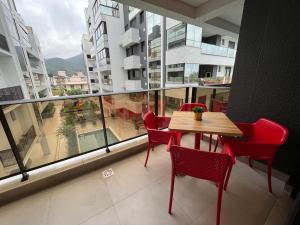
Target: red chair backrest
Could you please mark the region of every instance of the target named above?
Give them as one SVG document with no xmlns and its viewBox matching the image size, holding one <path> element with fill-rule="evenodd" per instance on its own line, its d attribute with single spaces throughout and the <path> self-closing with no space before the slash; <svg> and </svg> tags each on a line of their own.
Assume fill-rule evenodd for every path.
<svg viewBox="0 0 300 225">
<path fill-rule="evenodd" d="M 262 118 L 258 120 L 253 124 L 252 136 L 253 134 L 253 141 L 277 145 L 281 145 L 284 144 L 288 136 L 288 131 L 286 128 L 279 124 L 273 121 L 263 118 Z"/>
<path fill-rule="evenodd" d="M 205 104 L 201 103 L 186 103 L 182 105 L 180 109 L 180 111 L 193 111 L 193 108 L 197 106 L 203 108 L 203 109 L 206 113 L 208 110 L 207 111 L 207 106 Z"/>
<path fill-rule="evenodd" d="M 201 151 L 187 148 L 173 145 L 170 149 L 173 171 L 174 169 L 175 174 L 181 173 L 197 178 L 218 182 L 222 181 L 224 178 L 227 170 L 229 166 L 232 162 L 232 159 L 229 155 L 220 153 L 208 152 Z"/>
<path fill-rule="evenodd" d="M 143 121 L 144 119 L 144 124 L 147 130 L 148 129 L 158 129 L 158 126 L 155 114 L 152 112 L 151 111 L 147 112 L 144 116 Z"/>
</svg>

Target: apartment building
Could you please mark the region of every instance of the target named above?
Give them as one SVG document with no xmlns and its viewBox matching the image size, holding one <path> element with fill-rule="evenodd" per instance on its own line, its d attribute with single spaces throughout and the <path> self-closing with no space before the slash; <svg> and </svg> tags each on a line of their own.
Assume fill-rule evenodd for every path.
<svg viewBox="0 0 300 225">
<path fill-rule="evenodd" d="M 215 31 L 206 29 L 179 21 L 168 18 L 125 5 L 110 2 L 108 7 L 108 2 L 104 1 L 90 1 L 88 9 L 86 11 L 89 35 L 84 35 L 82 41 L 83 50 L 88 71 L 90 92 L 95 93 L 99 91 L 119 91 L 176 86 L 183 84 L 230 83 L 232 75 L 238 39 L 219 34 Z M 108 32 L 113 26 L 115 31 L 120 29 L 119 36 L 117 36 Z M 110 7 L 117 4 L 118 13 L 110 13 Z M 98 18 L 98 23 L 95 23 L 94 13 L 96 16 L 99 8 L 102 20 Z M 115 23 L 107 22 L 113 17 Z M 166 65 L 165 72 L 163 70 L 162 64 Z M 97 42 L 105 44 L 101 44 L 97 49 Z M 119 65 L 119 67 L 113 67 L 112 64 Z M 163 59 L 163 53 L 165 51 L 165 58 Z M 96 57 L 92 57 L 99 53 Z M 105 60 L 101 59 L 105 56 Z"/>
<path fill-rule="evenodd" d="M 50 84 L 44 61 L 43 55 L 40 48 L 40 44 L 38 39 L 34 32 L 33 28 L 29 26 L 26 26 L 21 16 L 17 11 L 13 0 L 3 1 L 2 0 L 0 9 L 1 27 L 1 37 L 3 45 L 7 47 L 4 51 L 6 50 L 6 55 L 3 51 L 3 60 L 1 60 L 1 89 L 6 88 L 10 88 L 10 92 L 13 92 L 12 86 L 18 94 L 20 89 L 22 92 L 22 98 L 39 98 L 48 97 L 52 95 L 51 93 Z"/>
<path fill-rule="evenodd" d="M 52 96 L 49 78 L 45 66 L 44 58 L 41 50 L 39 41 L 32 27 L 26 26 L 21 16 L 17 11 L 14 0 L 2 0 L 0 3 L 0 101 L 5 101 L 25 99 L 35 99 L 48 97 Z M 3 112 L 11 129 L 15 129 L 14 137 L 19 150 L 23 158 L 23 164 L 27 164 L 32 151 L 31 145 L 37 141 L 37 137 L 41 132 L 40 127 L 43 122 L 42 117 L 43 112 L 47 106 L 46 101 L 34 104 L 28 104 L 3 107 Z M 16 162 L 11 151 L 9 141 L 5 138 L 1 138 L 0 143 L 0 158 L 2 162 L 0 169 L 10 171 L 17 167 Z M 2 125 L 0 125 L 0 136 L 6 138 Z M 41 153 L 47 155 L 49 151 L 46 150 Z M 44 139 L 40 139 L 40 143 L 46 143 Z"/>
<path fill-rule="evenodd" d="M 122 37 L 122 46 L 126 51 L 126 56 L 124 59 L 124 68 L 127 72 L 126 89 L 129 90 L 148 89 L 147 74 L 147 39 L 146 22 L 146 18 L 145 11 L 125 5 L 123 5 L 124 15 L 124 28 L 125 32 Z"/>
<path fill-rule="evenodd" d="M 87 68 L 90 87 L 90 93 L 104 92 L 121 91 L 126 90 L 125 83 L 127 79 L 127 74 L 123 67 L 123 61 L 125 57 L 125 52 L 121 45 L 120 37 L 124 34 L 124 24 L 123 5 L 113 1 L 107 0 L 108 1 L 98 0 L 89 0 L 88 8 L 85 9 L 86 22 L 88 35 L 84 36 L 82 44 Z"/>
<path fill-rule="evenodd" d="M 67 90 L 77 89 L 81 90 L 82 94 L 88 94 L 89 92 L 88 78 L 81 72 L 77 72 L 70 76 L 67 75 L 66 71 L 57 71 L 57 75 L 53 76 L 52 82 L 52 86 L 56 88 L 60 88 L 69 91 Z"/>
<path fill-rule="evenodd" d="M 187 84 L 198 83 L 207 80 L 204 78 L 221 78 L 221 81 L 226 80 L 226 82 L 230 82 L 232 75 L 236 52 L 237 40 L 227 36 L 222 36 L 216 33 L 207 31 L 200 27 L 184 23 L 183 22 L 167 18 L 166 23 L 167 35 L 165 48 L 166 50 L 166 86 L 182 84 Z"/>
</svg>

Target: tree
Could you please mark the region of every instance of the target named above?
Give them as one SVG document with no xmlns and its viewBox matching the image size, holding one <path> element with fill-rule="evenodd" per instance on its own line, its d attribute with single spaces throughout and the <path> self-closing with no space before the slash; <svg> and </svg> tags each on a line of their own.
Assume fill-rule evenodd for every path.
<svg viewBox="0 0 300 225">
<path fill-rule="evenodd" d="M 81 89 L 69 89 L 71 90 L 67 90 L 66 93 L 68 95 L 81 95 L 82 93 Z"/>
</svg>

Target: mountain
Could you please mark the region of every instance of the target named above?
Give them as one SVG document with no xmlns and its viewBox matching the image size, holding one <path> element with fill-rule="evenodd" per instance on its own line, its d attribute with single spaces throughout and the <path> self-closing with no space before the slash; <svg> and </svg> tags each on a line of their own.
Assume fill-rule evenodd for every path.
<svg viewBox="0 0 300 225">
<path fill-rule="evenodd" d="M 80 72 L 80 71 L 86 74 L 86 69 L 84 61 L 83 55 L 82 53 L 66 59 L 55 57 L 56 58 L 51 58 L 45 59 L 45 62 L 48 74 L 53 74 L 53 75 L 57 73 L 57 71 L 62 70 L 67 71 L 67 74 L 72 74 L 75 72 Z"/>
</svg>

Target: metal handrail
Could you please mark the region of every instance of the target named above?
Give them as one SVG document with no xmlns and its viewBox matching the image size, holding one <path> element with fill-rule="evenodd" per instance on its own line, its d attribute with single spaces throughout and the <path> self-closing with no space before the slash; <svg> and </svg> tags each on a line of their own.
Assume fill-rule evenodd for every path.
<svg viewBox="0 0 300 225">
<path fill-rule="evenodd" d="M 98 97 L 102 96 L 106 96 L 124 94 L 139 93 L 148 92 L 152 92 L 157 91 L 174 89 L 187 88 L 193 88 L 193 87 L 197 88 L 212 89 L 229 89 L 229 86 L 217 85 L 212 86 L 208 85 L 204 86 L 205 85 L 179 85 L 181 86 L 176 86 L 161 88 L 150 89 L 138 90 L 130 91 L 110 92 L 105 93 L 85 94 L 81 95 L 63 96 L 35 99 L 27 99 L 8 101 L 0 101 L 0 106 L 3 106 L 15 104 L 19 104 L 32 103 L 43 102 L 47 101 L 64 100 L 78 98 Z"/>
</svg>

